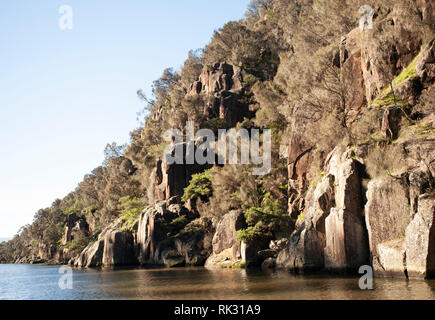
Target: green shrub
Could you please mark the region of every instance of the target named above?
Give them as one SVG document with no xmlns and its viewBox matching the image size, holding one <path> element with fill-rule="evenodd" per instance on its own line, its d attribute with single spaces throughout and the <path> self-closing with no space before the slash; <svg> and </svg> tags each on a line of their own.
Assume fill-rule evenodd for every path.
<svg viewBox="0 0 435 320">
<path fill-rule="evenodd" d="M 142 200 L 136 197 L 126 196 L 119 199 L 119 207 L 121 215 L 120 218 L 124 221 L 123 230 L 132 230 L 134 225 L 138 218 L 141 212 L 143 211 L 144 207 Z"/>
<path fill-rule="evenodd" d="M 98 208 L 96 204 L 93 204 L 88 207 L 84 208 L 82 211 L 83 214 L 90 214 L 96 211 Z"/>
<path fill-rule="evenodd" d="M 170 239 L 177 238 L 181 234 L 183 230 L 189 222 L 188 218 L 185 216 L 181 216 L 176 218 L 171 221 L 169 221 L 162 216 L 157 216 L 155 219 L 155 231 L 156 229 L 155 238 L 161 241 L 169 241 Z"/>
<path fill-rule="evenodd" d="M 74 253 L 77 254 L 81 253 L 86 247 L 89 243 L 89 239 L 87 237 L 83 236 L 76 238 L 66 244 L 64 247 L 65 248 Z"/>
<path fill-rule="evenodd" d="M 167 142 L 163 142 L 152 146 L 151 145 L 148 151 L 148 155 L 151 159 L 151 163 L 154 165 L 156 163 L 157 159 L 162 158 L 166 147 L 168 146 L 168 143 Z"/>
<path fill-rule="evenodd" d="M 240 241 L 248 242 L 253 241 L 259 237 L 261 237 L 262 233 L 258 231 L 256 231 L 255 227 L 249 227 L 246 229 L 240 230 L 237 234 L 237 240 Z"/>
<path fill-rule="evenodd" d="M 246 129 L 248 130 L 257 128 L 256 127 L 254 121 L 254 120 L 244 117 L 244 119 L 243 121 L 239 123 L 238 127 Z"/>
<path fill-rule="evenodd" d="M 251 207 L 245 210 L 245 215 L 248 228 L 240 231 L 238 234 L 238 239 L 245 241 L 251 241 L 258 237 L 269 235 L 275 235 L 290 230 L 290 219 L 287 213 L 285 205 L 278 199 L 274 199 L 270 193 L 265 193 L 262 203 L 260 207 Z"/>
<path fill-rule="evenodd" d="M 394 79 L 392 83 L 394 88 L 395 87 L 401 84 L 406 80 L 410 78 L 417 77 L 418 77 L 418 75 L 415 70 L 417 63 L 419 56 L 420 58 L 421 53 L 421 51 L 406 68 Z"/>
<path fill-rule="evenodd" d="M 202 199 L 210 197 L 212 193 L 211 186 L 211 178 L 208 170 L 202 173 L 194 174 L 189 184 L 185 189 L 182 197 L 182 201 L 185 202 L 189 200 L 194 200 L 198 198 L 202 198 Z"/>
<path fill-rule="evenodd" d="M 394 97 L 391 90 L 391 85 L 395 90 L 395 88 L 399 86 L 403 83 L 408 79 L 418 77 L 418 75 L 415 70 L 418 58 L 421 53 L 421 51 L 413 60 L 391 83 L 392 84 L 388 86 L 373 100 L 372 105 L 379 107 L 386 107 L 392 105 L 397 105 L 403 108 L 408 108 L 408 102 L 404 100 L 397 97 Z"/>
<path fill-rule="evenodd" d="M 183 228 L 188 222 L 188 221 L 187 217 L 183 215 L 171 221 L 169 225 L 173 230 L 177 230 Z"/>
<path fill-rule="evenodd" d="M 257 82 L 259 79 L 255 76 L 251 74 L 247 74 L 247 75 L 243 77 L 243 82 L 244 86 L 248 86 L 253 84 Z"/>
<path fill-rule="evenodd" d="M 84 206 L 84 204 L 83 200 L 76 200 L 74 201 L 68 201 L 67 204 L 63 205 L 61 210 L 64 215 L 68 215 L 75 212 L 76 213 L 80 213 Z"/>
</svg>

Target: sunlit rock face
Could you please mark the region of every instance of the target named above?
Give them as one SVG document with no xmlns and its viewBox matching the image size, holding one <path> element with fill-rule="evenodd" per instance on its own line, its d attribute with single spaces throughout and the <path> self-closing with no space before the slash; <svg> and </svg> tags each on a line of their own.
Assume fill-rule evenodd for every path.
<svg viewBox="0 0 435 320">
<path fill-rule="evenodd" d="M 427 278 L 434 277 L 435 273 L 435 195 L 424 195 L 419 197 L 418 202 L 418 209 L 417 213 L 407 228 L 405 234 L 406 266 L 409 277 Z"/>
<path fill-rule="evenodd" d="M 360 184 L 360 180 L 350 149 L 344 152 L 337 148 L 327 158 L 326 167 L 328 171 L 315 188 L 310 191 L 306 198 L 306 207 L 304 211 L 304 221 L 291 237 L 288 248 L 282 251 L 278 257 L 277 265 L 298 272 L 307 272 L 325 269 L 335 272 L 343 272 L 354 271 L 362 265 L 368 262 L 367 236 L 363 221 Z"/>
<path fill-rule="evenodd" d="M 154 206 L 150 206 L 144 210 L 139 219 L 136 237 L 137 241 L 136 246 L 138 260 L 141 265 L 159 265 L 169 267 L 178 267 L 187 265 L 198 266 L 202 266 L 211 253 L 211 248 L 212 234 L 213 229 L 211 221 L 207 218 L 198 218 L 185 208 L 177 204 L 170 204 L 172 200 L 157 202 Z M 181 218 L 184 218 L 184 223 L 177 229 L 173 230 L 172 225 Z"/>
<path fill-rule="evenodd" d="M 212 243 L 213 247 L 212 255 L 207 260 L 205 264 L 206 267 L 224 267 L 238 263 L 242 261 L 241 243 L 237 238 L 237 232 L 246 227 L 245 217 L 241 211 L 232 211 L 224 216 L 216 228 Z"/>
</svg>

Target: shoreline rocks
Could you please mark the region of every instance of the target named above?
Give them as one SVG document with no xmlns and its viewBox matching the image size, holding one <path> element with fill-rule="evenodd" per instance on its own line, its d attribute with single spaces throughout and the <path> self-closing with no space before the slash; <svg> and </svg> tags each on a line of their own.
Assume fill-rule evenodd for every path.
<svg viewBox="0 0 435 320">
<path fill-rule="evenodd" d="M 246 227 L 246 224 L 244 214 L 240 211 L 235 210 L 230 212 L 224 216 L 217 226 L 212 242 L 213 248 L 211 256 L 206 260 L 205 265 L 206 268 L 214 268 L 218 267 L 225 268 L 237 266 L 241 266 L 243 264 L 242 259 L 242 243 L 237 240 L 237 232 Z"/>
</svg>

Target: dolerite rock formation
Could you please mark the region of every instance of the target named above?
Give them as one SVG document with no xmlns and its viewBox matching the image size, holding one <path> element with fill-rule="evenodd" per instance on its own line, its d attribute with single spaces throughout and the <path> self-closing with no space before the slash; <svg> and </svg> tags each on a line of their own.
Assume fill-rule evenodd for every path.
<svg viewBox="0 0 435 320">
<path fill-rule="evenodd" d="M 435 270 L 434 259 L 435 238 L 433 223 L 435 202 L 433 195 L 424 193 L 433 182 L 433 165 L 427 164 L 425 159 L 435 159 L 435 148 L 433 144 L 422 144 L 416 145 L 411 141 L 403 141 L 403 149 L 407 152 L 409 165 L 399 176 L 392 176 L 372 181 L 368 184 L 366 212 L 366 220 L 369 236 L 373 267 L 378 275 L 386 275 L 424 278 L 432 276 Z"/>
<path fill-rule="evenodd" d="M 37 247 L 37 254 L 33 254 L 32 256 L 24 258 L 19 258 L 14 261 L 17 263 L 51 263 L 60 264 L 67 263 L 74 255 L 66 248 L 57 246 L 57 245 L 40 242 Z M 89 233 L 89 226 L 84 216 L 80 216 L 75 213 L 70 213 L 66 218 L 66 220 L 63 235 L 61 241 L 62 246 L 64 246 L 69 242 L 82 238 L 88 237 Z"/>
<path fill-rule="evenodd" d="M 433 278 L 435 275 L 435 195 L 421 195 L 418 200 L 418 209 L 417 213 L 407 228 L 405 234 L 405 240 L 406 268 L 409 277 L 425 278 L 429 277 Z"/>
<path fill-rule="evenodd" d="M 331 210 L 329 215 L 325 220 L 325 232 L 326 236 L 325 257 L 325 268 L 333 271 L 350 270 L 354 271 L 362 265 L 368 262 L 368 258 L 367 237 L 362 215 L 361 183 L 357 169 L 356 162 L 352 157 L 352 151 L 348 150 L 344 154 L 333 152 L 331 158 L 328 159 L 329 163 L 329 175 L 332 176 L 334 181 L 335 205 Z"/>
<path fill-rule="evenodd" d="M 336 63 L 340 68 L 340 77 L 346 89 L 345 102 L 346 125 L 355 141 L 364 141 L 355 145 L 342 141 L 344 149 L 339 146 L 328 156 L 316 154 L 315 146 L 301 133 L 306 125 L 303 108 L 295 108 L 288 147 L 289 197 L 289 214 L 295 219 L 299 216 L 297 228 L 290 238 L 289 245 L 279 253 L 276 263 L 278 267 L 298 272 L 308 272 L 316 270 L 353 271 L 365 264 L 372 264 L 376 275 L 425 278 L 433 276 L 434 270 L 433 199 L 435 146 L 433 138 L 434 116 L 434 80 L 435 60 L 434 39 L 422 47 L 417 39 L 402 26 L 393 24 L 399 40 L 396 48 L 384 48 L 375 33 L 382 34 L 384 28 L 394 19 L 395 13 L 392 18 L 379 22 L 367 35 L 357 28 L 342 38 Z M 377 176 L 369 177 L 365 171 L 369 153 L 377 145 L 367 139 L 376 134 L 392 144 L 397 159 L 404 159 L 398 167 Z M 409 115 L 405 122 L 405 104 L 415 107 L 415 114 L 420 116 L 418 127 L 410 124 Z M 314 159 L 323 161 L 321 179 L 311 176 Z M 408 70 L 408 75 L 394 81 L 393 92 L 389 91 L 391 74 L 399 75 L 404 69 Z M 389 70 L 381 69 L 379 61 L 391 56 L 395 61 L 383 63 Z M 367 187 L 362 188 L 362 178 L 369 182 Z M 388 102 L 389 94 L 395 103 Z"/>
<path fill-rule="evenodd" d="M 38 246 L 38 255 L 42 261 L 43 260 L 46 261 L 51 259 L 55 256 L 58 251 L 57 247 L 53 245 L 43 244 L 45 243 L 40 243 Z"/>
<path fill-rule="evenodd" d="M 244 214 L 240 211 L 232 211 L 224 216 L 217 226 L 216 231 L 213 237 L 213 248 L 212 255 L 206 260 L 205 266 L 210 268 L 217 267 L 227 267 L 242 263 L 242 250 L 241 246 L 242 244 L 237 238 L 237 232 L 247 227 L 246 224 Z"/>
<path fill-rule="evenodd" d="M 244 117 L 250 117 L 251 113 L 248 105 L 240 102 L 240 98 L 243 92 L 243 76 L 241 68 L 224 63 L 217 63 L 216 65 L 205 67 L 198 80 L 193 83 L 188 94 L 189 96 L 202 95 L 212 97 L 204 106 L 203 113 L 208 119 L 215 118 L 225 119 L 228 127 L 234 127 L 238 122 L 243 121 Z"/>
<path fill-rule="evenodd" d="M 83 216 L 79 216 L 75 213 L 72 213 L 68 215 L 63 237 L 62 240 L 62 244 L 65 245 L 69 242 L 80 237 L 84 237 L 88 236 L 89 232 L 89 227 L 85 217 Z"/>
<path fill-rule="evenodd" d="M 212 66 L 205 67 L 198 80 L 194 82 L 186 96 L 189 97 L 201 96 L 207 98 L 203 106 L 202 114 L 207 119 L 219 118 L 225 121 L 228 128 L 234 127 L 238 122 L 243 121 L 245 117 L 249 118 L 254 115 L 249 109 L 249 105 L 240 101 L 243 94 L 243 73 L 239 67 L 234 66 L 224 63 L 218 63 Z M 190 151 L 195 153 L 202 141 L 188 141 L 190 142 L 174 143 L 169 154 L 173 157 L 177 148 L 183 148 L 183 155 L 182 163 L 174 163 L 168 164 L 165 158 L 158 160 L 150 178 L 150 184 L 148 196 L 151 204 L 157 201 L 166 200 L 176 196 L 181 197 L 193 174 L 198 173 L 210 168 L 210 165 L 200 165 L 195 162 L 191 164 L 186 161 Z"/>
<path fill-rule="evenodd" d="M 146 264 L 159 263 L 158 259 L 155 259 L 155 255 L 157 250 L 157 246 L 155 236 L 155 224 L 156 216 L 159 215 L 163 217 L 164 213 L 166 213 L 166 207 L 165 203 L 158 203 L 153 207 L 147 208 L 141 215 L 139 221 L 137 236 L 137 245 L 139 262 L 142 264 Z"/>
<path fill-rule="evenodd" d="M 191 142 L 194 152 L 201 144 L 201 140 L 172 144 L 171 156 L 178 147 L 183 150 L 183 164 L 170 164 L 163 158 L 157 161 L 148 190 L 149 206 L 141 214 L 133 231 L 123 231 L 122 223 L 116 222 L 101 233 L 97 241 L 90 244 L 74 262 L 78 266 L 86 267 L 134 264 L 174 267 L 190 265 L 204 265 L 209 268 L 260 265 L 265 269 L 276 267 L 303 273 L 319 271 L 356 273 L 361 265 L 372 265 L 376 275 L 423 278 L 433 277 L 435 273 L 435 230 L 434 223 L 435 147 L 433 135 L 434 124 L 435 40 L 430 41 L 422 48 L 420 38 L 415 36 L 400 17 L 400 8 L 396 7 L 388 18 L 375 23 L 372 29 L 363 31 L 358 28 L 343 36 L 333 55 L 343 93 L 341 109 L 344 115 L 343 123 L 349 139 L 324 143 L 322 151 L 318 151 L 317 141 L 312 141 L 304 132 L 307 126 L 322 119 L 309 114 L 304 104 L 297 104 L 291 108 L 284 104 L 278 108 L 289 124 L 280 147 L 280 155 L 285 155 L 288 162 L 288 213 L 296 222 L 296 227 L 289 239 L 274 241 L 267 239 L 260 243 L 244 243 L 237 240 L 238 232 L 247 227 L 242 210 L 231 211 L 218 221 L 212 222 L 195 209 L 192 202 L 181 203 L 180 199 L 193 174 L 209 169 L 207 165 L 187 164 L 186 159 Z M 185 96 L 203 102 L 201 112 L 204 119 L 209 120 L 218 118 L 225 121 L 228 128 L 253 115 L 245 103 L 246 94 L 244 80 L 249 71 L 224 63 L 206 66 Z M 370 176 L 367 169 L 374 164 L 369 156 L 382 143 L 391 146 L 396 157 L 405 160 L 392 170 Z M 75 237 L 74 231 L 86 230 L 73 221 L 65 231 L 65 240 L 69 241 Z M 427 20 L 433 10 L 430 3 L 423 0 L 419 2 L 422 18 Z M 397 44 L 385 47 L 383 37 L 395 37 Z M 134 170 L 132 164 L 124 163 L 124 171 L 128 174 Z M 158 110 L 151 116 L 158 120 L 162 117 Z M 41 252 L 49 252 L 50 248 L 41 246 Z M 405 70 L 405 76 L 391 81 Z M 379 158 L 375 165 L 381 166 Z"/>
<path fill-rule="evenodd" d="M 288 247 L 279 253 L 276 265 L 296 272 L 310 272 L 325 269 L 341 272 L 348 271 L 354 271 L 362 265 L 368 262 L 367 238 L 361 211 L 362 206 L 361 201 L 360 182 L 351 150 L 343 151 L 337 148 L 328 156 L 326 166 L 329 170 L 317 185 L 315 189 L 311 189 L 306 198 L 307 206 L 304 211 L 304 219 L 300 226 L 291 237 Z"/>
<path fill-rule="evenodd" d="M 106 266 L 133 266 L 138 264 L 138 261 L 135 255 L 135 248 L 133 236 L 131 232 L 119 230 L 114 229 L 107 232 L 104 239 L 104 245 L 102 263 Z"/>
<path fill-rule="evenodd" d="M 168 267 L 176 267 L 188 265 L 199 266 L 204 265 L 205 261 L 211 252 L 212 224 L 210 220 L 206 218 L 199 218 L 197 219 L 193 216 L 189 217 L 188 211 L 184 208 L 175 204 L 168 206 L 168 202 L 160 201 L 144 210 L 139 219 L 137 235 L 137 253 L 138 259 L 141 265 L 160 265 Z"/>
<path fill-rule="evenodd" d="M 86 268 L 98 267 L 103 266 L 107 267 L 118 266 L 133 266 L 139 264 L 136 256 L 134 236 L 133 232 L 129 231 L 124 231 L 122 228 L 122 221 L 118 219 L 110 225 L 101 233 L 96 241 L 92 242 L 76 257 L 71 259 L 69 263 L 77 267 Z"/>
<path fill-rule="evenodd" d="M 435 253 L 435 230 L 434 225 L 435 203 L 433 195 L 419 195 L 417 212 L 413 213 L 410 209 L 408 199 L 403 192 L 407 191 L 399 187 L 395 181 L 387 180 L 370 185 L 369 203 L 367 219 L 370 235 L 370 241 L 374 270 L 380 275 L 387 275 L 418 278 L 424 278 L 433 276 L 435 271 L 434 257 Z M 388 207 L 391 199 L 397 200 L 396 208 Z"/>
<path fill-rule="evenodd" d="M 85 268 L 83 267 L 89 268 L 100 267 L 103 263 L 103 255 L 105 240 L 101 239 L 88 245 L 75 261 L 73 260 L 70 262 L 76 266 L 74 267 Z"/>
<path fill-rule="evenodd" d="M 187 160 L 191 151 L 194 155 L 198 147 L 198 142 L 191 141 L 181 143 L 173 144 L 167 156 L 175 157 L 177 150 L 182 150 L 183 157 L 174 163 L 169 164 L 166 158 L 157 161 L 156 166 L 152 175 L 152 180 L 150 186 L 150 190 L 154 190 L 154 194 L 149 195 L 155 201 L 168 200 L 174 197 L 179 197 L 180 199 L 184 192 L 184 188 L 188 186 L 193 174 L 199 173 L 211 167 L 209 164 L 200 165 L 195 162 L 189 164 Z"/>
<path fill-rule="evenodd" d="M 406 227 L 409 223 L 411 219 L 411 215 L 408 204 L 408 191 L 405 185 L 399 180 L 389 177 L 384 179 L 370 182 L 368 188 L 367 196 L 368 202 L 366 206 L 366 220 L 369 234 L 371 251 L 373 259 L 373 265 L 376 272 L 394 275 L 400 275 L 405 276 L 405 250 L 403 245 Z"/>
</svg>

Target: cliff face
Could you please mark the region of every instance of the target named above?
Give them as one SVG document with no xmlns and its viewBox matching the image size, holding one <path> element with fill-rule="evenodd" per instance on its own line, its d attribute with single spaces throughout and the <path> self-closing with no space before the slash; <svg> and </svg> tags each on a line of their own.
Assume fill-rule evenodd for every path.
<svg viewBox="0 0 435 320">
<path fill-rule="evenodd" d="M 323 16 L 307 2 L 275 0 L 265 13 L 250 18 L 242 24 L 229 23 L 217 34 L 200 59 L 189 60 L 180 75 L 166 73 L 153 85 L 156 96 L 150 117 L 142 131 L 136 135 L 124 155 L 116 157 L 120 166 L 104 168 L 104 190 L 88 188 L 89 180 L 99 180 L 98 171 L 82 184 L 84 200 L 109 204 L 92 206 L 68 215 L 60 223 L 63 235 L 60 246 L 43 232 L 38 248 L 29 256 L 30 242 L 15 247 L 9 260 L 15 262 L 42 262 L 69 263 L 77 267 L 152 265 L 175 267 L 190 265 L 211 267 L 258 266 L 265 268 L 280 268 L 301 273 L 322 271 L 356 273 L 361 265 L 372 265 L 376 275 L 425 278 L 435 276 L 435 163 L 435 48 L 433 10 L 431 1 L 417 1 L 412 9 L 401 2 L 372 2 L 375 13 L 373 28 L 362 30 L 350 22 L 354 3 L 346 0 L 340 22 L 335 23 L 328 14 L 337 13 L 334 0 L 325 5 Z M 272 172 L 264 177 L 253 177 L 241 166 L 216 166 L 195 164 L 167 164 L 160 152 L 154 155 L 162 142 L 155 137 L 172 125 L 183 131 L 186 120 L 195 121 L 199 127 L 213 129 L 244 128 L 273 129 Z M 146 198 L 144 208 L 132 200 L 126 204 L 120 200 L 135 193 Z M 178 146 L 186 151 L 189 141 L 172 145 L 172 154 Z M 103 228 L 99 229 L 106 211 L 111 212 Z M 200 139 L 193 142 L 195 152 L 204 142 Z M 122 205 L 112 207 L 117 200 Z M 186 76 L 190 70 L 195 76 Z"/>
<path fill-rule="evenodd" d="M 413 35 L 401 30 L 394 53 L 387 50 L 387 56 L 395 56 L 395 64 L 390 64 L 391 71 L 398 76 L 393 80 L 388 80 L 387 71 L 376 68 L 374 61 L 385 54 L 386 50 L 357 28 L 343 37 L 340 47 L 340 76 L 351 90 L 347 91 L 346 118 L 347 126 L 351 132 L 358 132 L 365 125 L 365 132 L 376 133 L 383 139 L 391 139 L 393 147 L 377 150 L 378 146 L 386 141 L 360 141 L 356 144 L 342 143 L 327 156 L 322 167 L 322 177 L 316 186 L 308 186 L 314 179 L 306 175 L 315 151 L 294 132 L 290 138 L 289 155 L 290 215 L 302 210 L 304 218 L 298 221 L 299 227 L 290 238 L 289 246 L 279 254 L 277 261 L 278 266 L 299 272 L 324 269 L 337 271 L 356 270 L 363 264 L 372 264 L 377 275 L 390 275 L 406 277 L 428 277 L 434 274 L 435 267 L 432 263 L 434 254 L 433 231 L 434 206 L 433 195 L 435 147 L 433 131 L 435 106 L 418 104 L 421 97 L 433 96 L 434 40 L 422 47 Z M 369 177 L 366 171 L 375 152 L 379 152 L 379 157 L 402 159 L 400 165 L 383 175 Z M 391 95 L 398 101 L 404 101 L 405 106 L 423 110 L 423 118 L 418 122 L 411 120 L 404 122 L 405 108 L 384 100 Z M 374 25 L 375 32 L 382 32 L 382 25 L 392 23 L 393 18 Z M 429 130 L 419 135 L 414 133 L 422 126 Z M 366 117 L 371 119 L 368 126 L 363 122 Z M 377 161 L 376 166 L 383 166 L 382 161 Z M 299 126 L 296 118 L 294 127 Z M 422 216 L 426 217 L 422 225 Z"/>
</svg>

